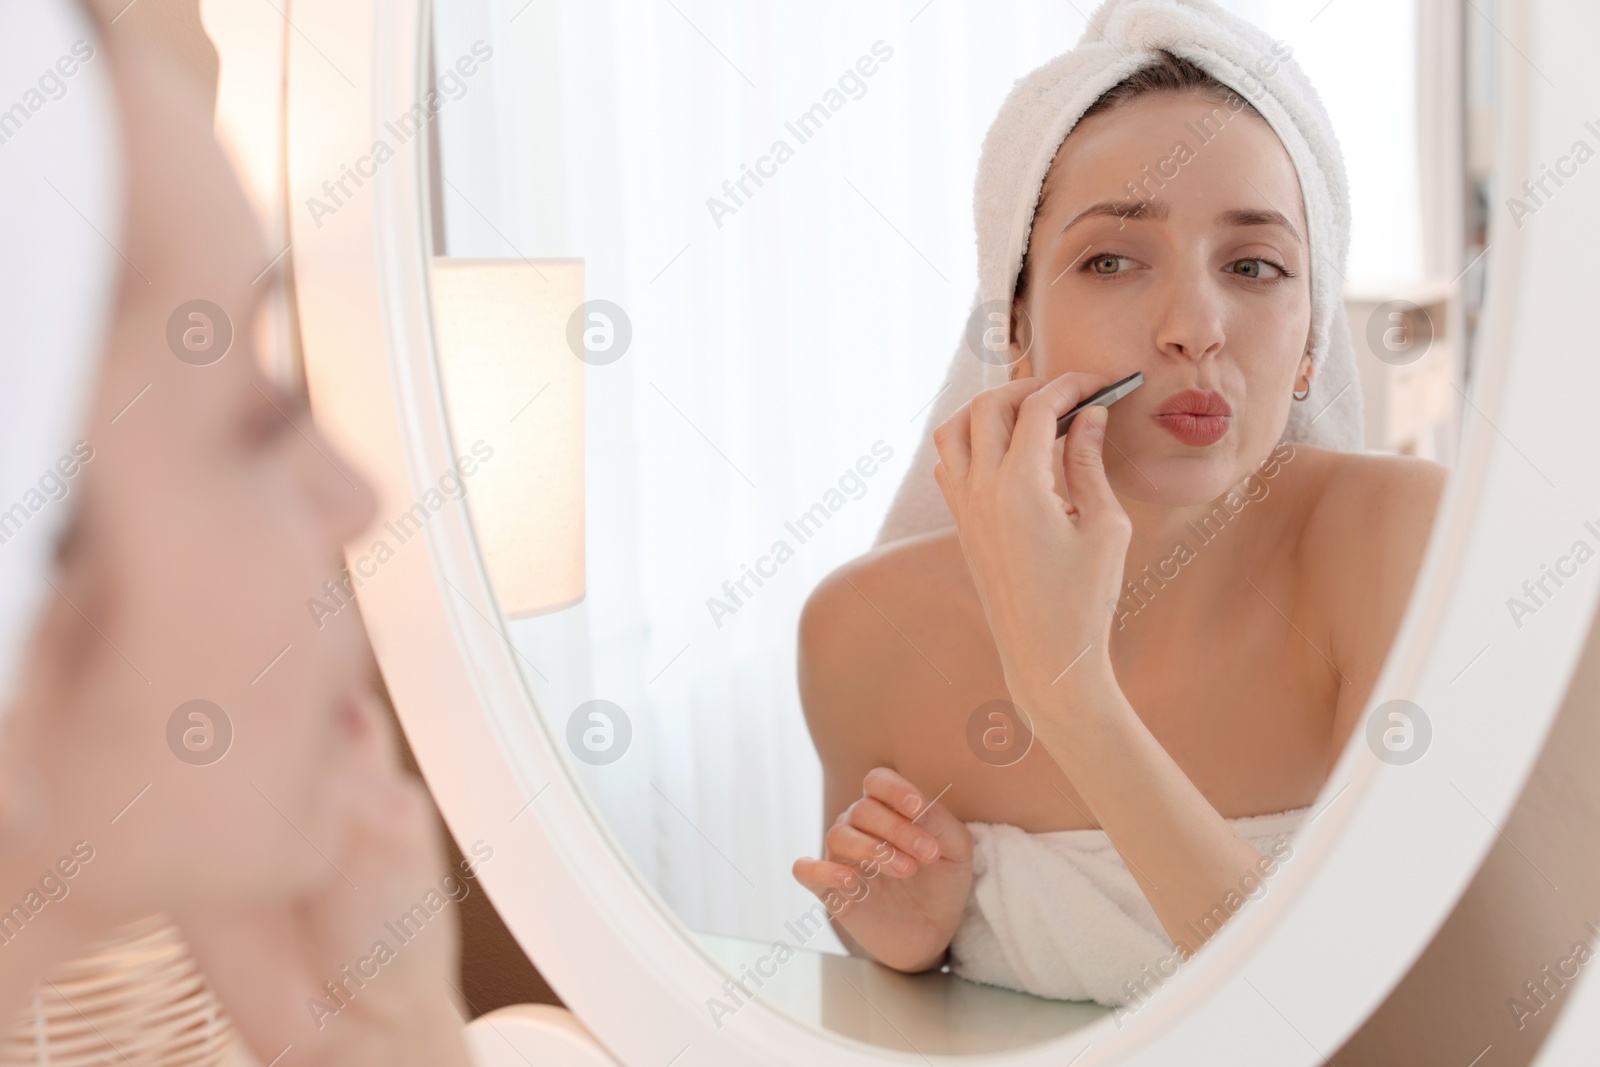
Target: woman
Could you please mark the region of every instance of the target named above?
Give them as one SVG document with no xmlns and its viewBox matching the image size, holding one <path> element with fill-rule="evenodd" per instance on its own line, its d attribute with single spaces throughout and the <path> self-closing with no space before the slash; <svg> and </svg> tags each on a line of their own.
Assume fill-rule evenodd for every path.
<svg viewBox="0 0 1600 1067">
<path fill-rule="evenodd" d="M 1283 840 L 1304 817 L 1355 727 L 1395 634 L 1427 540 L 1446 471 L 1432 462 L 1278 443 L 1317 372 L 1311 275 L 1336 259 L 1310 245 L 1303 177 L 1271 124 L 1201 66 L 1165 51 L 1095 100 L 1060 143 L 1042 183 L 1011 301 L 1010 382 L 982 392 L 936 428 L 936 479 L 956 527 L 887 544 L 839 569 L 814 591 L 800 621 L 800 688 L 825 774 L 825 856 L 795 862 L 795 877 L 828 903 L 846 946 L 906 972 L 937 968 L 1048 996 L 1126 1004 L 1159 947 L 1186 960 L 1271 872 L 1261 842 Z M 1113 407 L 1089 407 L 1057 447 L 1054 422 L 1082 398 L 1138 369 L 1145 383 Z M 1014 763 L 986 759 L 970 741 L 988 725 L 1033 732 L 1034 744 Z M 1171 165 L 1175 146 L 1221 108 L 1227 128 Z M 1067 859 L 1072 886 L 1028 882 L 1030 869 Z M 1168 162 L 1158 195 L 1136 185 L 1154 160 Z M 1119 922 L 1132 931 L 1118 941 L 1097 928 Z"/>
<path fill-rule="evenodd" d="M 262 1064 L 294 1050 L 292 1063 L 467 1063 L 449 979 L 457 945 L 453 916 L 442 916 L 323 1018 L 307 1009 L 383 936 L 384 927 L 440 882 L 441 846 L 424 790 L 399 770 L 392 739 L 369 694 L 374 666 L 355 612 L 314 624 L 303 606 L 338 569 L 342 546 L 375 518 L 374 494 L 310 423 L 303 403 L 262 377 L 252 342 L 264 294 L 280 281 L 238 183 L 211 136 L 209 115 L 159 66 L 91 30 L 82 13 L 54 0 L 6 14 L 7 48 L 29 33 L 48 67 L 58 54 L 77 57 L 67 94 L 31 118 L 4 151 L 12 242 L 34 212 L 52 220 L 45 239 L 83 242 L 82 262 L 65 264 L 63 287 L 109 263 L 116 269 L 115 313 L 80 354 L 45 342 L 77 337 L 71 323 L 102 318 L 49 288 L 34 307 L 7 301 L 7 411 L 75 411 L 43 454 L 77 460 L 46 472 L 70 487 L 24 523 L 4 551 L 6 608 L 27 604 L 29 625 L 5 627 L 7 667 L 0 678 L 0 907 L 15 917 L 0 948 L 0 1011 L 14 1017 L 36 981 L 124 923 L 163 911 L 180 922 L 218 992 Z M 233 322 L 233 345 L 215 361 L 183 359 L 167 340 L 175 309 L 203 296 Z M 101 136 L 85 136 L 83 124 L 104 119 L 114 127 L 112 225 L 90 205 L 67 205 Z M 27 539 L 63 527 L 56 554 L 22 566 Z M 5 256 L 50 261 L 44 249 L 10 246 Z M 182 710 L 197 698 L 211 703 L 198 717 Z"/>
</svg>

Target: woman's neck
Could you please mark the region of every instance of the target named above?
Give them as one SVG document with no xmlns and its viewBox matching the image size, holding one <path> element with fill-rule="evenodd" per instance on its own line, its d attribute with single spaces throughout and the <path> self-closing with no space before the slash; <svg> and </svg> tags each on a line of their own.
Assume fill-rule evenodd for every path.
<svg viewBox="0 0 1600 1067">
<path fill-rule="evenodd" d="M 1271 524 L 1265 522 L 1270 491 L 1259 477 L 1252 492 L 1245 492 L 1249 474 L 1210 501 L 1191 505 L 1173 506 L 1118 496 L 1133 525 L 1124 565 L 1124 583 L 1116 614 L 1124 622 L 1160 597 L 1170 602 L 1182 602 L 1194 597 L 1209 599 L 1219 581 L 1237 582 L 1242 561 L 1258 557 Z M 1184 587 L 1184 591 L 1174 598 L 1170 586 Z"/>
</svg>

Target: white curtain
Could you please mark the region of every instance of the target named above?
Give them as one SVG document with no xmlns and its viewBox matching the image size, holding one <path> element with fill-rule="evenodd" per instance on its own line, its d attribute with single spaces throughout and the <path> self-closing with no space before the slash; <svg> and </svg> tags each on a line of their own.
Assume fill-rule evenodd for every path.
<svg viewBox="0 0 1600 1067">
<path fill-rule="evenodd" d="M 439 7 L 435 59 L 442 71 L 482 39 L 495 51 L 438 117 L 448 253 L 474 256 L 583 257 L 589 298 L 616 302 L 632 320 L 633 345 L 619 362 L 587 368 L 587 597 L 577 608 L 510 626 L 546 720 L 559 737 L 577 705 L 599 697 L 623 707 L 635 732 L 627 755 L 605 767 L 576 764 L 598 810 L 644 878 L 691 929 L 771 941 L 813 901 L 788 875 L 795 857 L 818 854 L 821 832 L 820 772 L 801 715 L 794 675 L 797 614 L 823 575 L 868 548 L 917 441 L 976 283 L 971 192 L 981 138 L 1013 81 L 1078 40 L 1088 8 L 1052 2 L 752 3 L 713 0 L 472 0 Z M 1416 270 L 1412 4 L 1337 0 L 1310 23 L 1315 4 L 1232 4 L 1289 43 L 1323 90 L 1357 182 L 1354 272 L 1384 277 Z M 720 621 L 707 606 L 749 567 L 768 574 Z M 829 116 L 803 138 L 788 126 L 820 102 Z M 827 519 L 804 540 L 787 526 L 809 512 Z M 729 195 L 748 167 L 767 176 Z M 759 564 L 782 540 L 793 555 Z"/>
</svg>

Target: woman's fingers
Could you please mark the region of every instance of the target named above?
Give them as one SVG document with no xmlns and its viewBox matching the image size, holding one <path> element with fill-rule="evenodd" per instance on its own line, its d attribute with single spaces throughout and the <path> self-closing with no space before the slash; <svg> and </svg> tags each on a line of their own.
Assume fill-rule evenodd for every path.
<svg viewBox="0 0 1600 1067">
<path fill-rule="evenodd" d="M 1110 415 L 1109 408 L 1093 404 L 1075 419 L 1066 436 L 1064 452 L 1064 476 L 1069 499 L 1080 515 L 1093 523 L 1106 518 L 1125 515 L 1108 482 L 1103 463 L 1104 431 Z"/>
<path fill-rule="evenodd" d="M 970 857 L 971 836 L 965 824 L 940 804 L 931 802 L 913 783 L 889 768 L 879 766 L 865 776 L 863 784 L 866 795 L 907 819 L 911 825 L 933 837 L 938 844 L 940 857 L 960 861 Z"/>
<path fill-rule="evenodd" d="M 871 797 L 866 797 L 852 805 L 849 811 L 849 824 L 866 833 L 887 842 L 900 852 L 909 854 L 925 862 L 931 862 L 939 858 L 939 846 L 936 838 L 929 832 L 913 823 L 911 819 L 892 810 L 883 803 Z"/>
<path fill-rule="evenodd" d="M 911 855 L 895 848 L 892 843 L 848 824 L 840 824 L 831 828 L 823 838 L 828 859 L 853 865 L 858 869 L 872 869 L 866 865 L 877 865 L 886 873 L 903 878 L 915 875 L 919 865 Z"/>
<path fill-rule="evenodd" d="M 1017 419 L 1019 407 L 1025 399 L 1046 384 L 1036 377 L 1023 377 L 980 393 L 970 401 L 970 472 L 989 472 L 997 469 L 1007 454 Z"/>
<path fill-rule="evenodd" d="M 941 465 L 952 488 L 964 483 L 969 471 L 971 455 L 970 440 L 971 404 L 965 404 L 935 428 L 932 437 L 940 459 L 935 469 L 937 478 Z M 941 488 L 945 488 L 945 483 L 941 481 Z"/>
<path fill-rule="evenodd" d="M 1007 462 L 1019 465 L 1019 469 L 1049 471 L 1059 418 L 1087 397 L 1111 382 L 1104 376 L 1069 371 L 1022 400 Z M 1064 466 L 1068 503 L 1079 513 L 1099 514 L 1116 501 L 1105 478 L 1101 455 L 1103 429 L 1110 410 L 1099 404 L 1086 409 L 1074 420 L 1064 443 Z M 1120 506 L 1109 509 L 1115 514 Z"/>
<path fill-rule="evenodd" d="M 934 429 L 933 439 L 951 486 L 959 486 L 965 483 L 975 464 L 981 469 L 992 469 L 1003 455 L 1020 399 L 1041 386 L 1037 378 L 1021 378 L 998 387 L 980 392 Z"/>
<path fill-rule="evenodd" d="M 1033 457 L 1047 457 L 1054 445 L 1056 420 L 1084 397 L 1111 382 L 1105 375 L 1069 372 L 1047 381 L 1029 376 L 979 393 L 935 430 L 934 440 L 941 459 L 934 472 L 948 503 L 974 472 L 993 472 L 1009 461 L 1029 463 Z"/>
<path fill-rule="evenodd" d="M 1048 453 L 1056 439 L 1056 424 L 1060 417 L 1087 396 L 1111 382 L 1106 376 L 1075 372 L 1069 372 L 1042 383 L 1038 389 L 1018 401 L 1019 408 L 1009 450 L 1010 455 Z"/>
<path fill-rule="evenodd" d="M 828 891 L 853 890 L 859 883 L 882 873 L 900 879 L 914 877 L 924 864 L 946 859 L 962 862 L 971 859 L 971 835 L 966 825 L 939 804 L 930 804 L 913 783 L 889 768 L 879 767 L 868 772 L 863 781 L 864 796 L 840 813 L 824 837 L 825 859 L 800 858 L 791 867 L 795 879 L 818 896 Z"/>
<path fill-rule="evenodd" d="M 819 894 L 828 890 L 842 888 L 842 882 L 851 869 L 845 865 L 828 860 L 803 857 L 794 862 L 792 866 L 792 874 L 796 881 L 809 890 Z"/>
<path fill-rule="evenodd" d="M 863 777 L 863 795 L 878 800 L 890 808 L 913 818 L 921 814 L 926 805 L 927 801 L 913 783 L 892 769 L 880 766 L 872 769 Z"/>
<path fill-rule="evenodd" d="M 803 858 L 793 863 L 792 874 L 796 881 L 813 894 L 826 901 L 828 894 L 832 894 L 850 899 L 852 893 L 857 894 L 854 899 L 861 899 L 859 887 L 863 883 L 860 873 L 852 866 L 832 861 Z"/>
</svg>

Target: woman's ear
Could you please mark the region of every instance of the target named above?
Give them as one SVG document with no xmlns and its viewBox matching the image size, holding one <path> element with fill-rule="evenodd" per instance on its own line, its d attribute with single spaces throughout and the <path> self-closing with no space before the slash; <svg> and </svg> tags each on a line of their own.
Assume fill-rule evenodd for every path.
<svg viewBox="0 0 1600 1067">
<path fill-rule="evenodd" d="M 1012 359 L 1009 369 L 1009 375 L 1011 380 L 1032 375 L 1031 353 L 1033 342 L 1033 335 L 1031 319 L 1024 308 L 1021 300 L 1013 300 L 1011 307 L 1009 330 L 1009 353 Z"/>
</svg>

